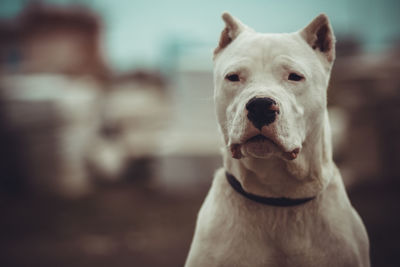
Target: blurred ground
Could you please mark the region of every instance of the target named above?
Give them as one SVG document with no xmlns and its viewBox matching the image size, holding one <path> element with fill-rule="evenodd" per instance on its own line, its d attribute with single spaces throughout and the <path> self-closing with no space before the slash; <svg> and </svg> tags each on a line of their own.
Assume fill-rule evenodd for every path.
<svg viewBox="0 0 400 267">
<path fill-rule="evenodd" d="M 0 201 L 1 218 L 0 225 L 0 266 L 16 267 L 35 266 L 81 267 L 88 266 L 108 267 L 143 266 L 182 266 L 189 248 L 195 224 L 196 215 L 209 187 L 210 177 L 205 177 L 204 183 L 198 186 L 196 191 L 189 194 L 169 194 L 151 186 L 148 182 L 141 181 L 121 182 L 111 187 L 103 187 L 94 194 L 79 200 L 72 201 L 28 195 L 23 198 L 1 196 Z M 400 222 L 397 204 L 400 200 L 397 187 L 392 184 L 367 183 L 350 191 L 351 201 L 360 214 L 368 230 L 371 243 L 372 266 L 387 267 L 396 267 L 400 265 L 398 255 L 400 251 L 398 244 L 400 234 L 397 229 Z"/>
<path fill-rule="evenodd" d="M 207 188 L 204 186 L 193 194 L 185 196 L 166 194 L 152 188 L 145 184 L 134 183 L 121 183 L 110 188 L 103 188 L 87 198 L 75 201 L 64 201 L 59 199 L 39 198 L 32 198 L 28 196 L 24 198 L 1 198 L 1 206 L 2 218 L 0 224 L 0 265 L 12 267 L 33 266 L 105 266 L 182 266 L 191 241 L 196 215 Z"/>
</svg>

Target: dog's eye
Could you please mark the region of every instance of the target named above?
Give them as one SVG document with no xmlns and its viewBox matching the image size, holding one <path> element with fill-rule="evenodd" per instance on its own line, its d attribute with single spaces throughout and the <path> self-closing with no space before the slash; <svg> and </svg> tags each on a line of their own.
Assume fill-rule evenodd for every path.
<svg viewBox="0 0 400 267">
<path fill-rule="evenodd" d="M 240 79 L 238 75 L 236 74 L 230 74 L 226 75 L 225 79 L 226 79 L 232 82 L 236 82 L 240 81 Z"/>
<path fill-rule="evenodd" d="M 304 77 L 299 75 L 295 73 L 290 73 L 288 77 L 288 80 L 295 81 L 300 81 L 304 79 Z"/>
</svg>

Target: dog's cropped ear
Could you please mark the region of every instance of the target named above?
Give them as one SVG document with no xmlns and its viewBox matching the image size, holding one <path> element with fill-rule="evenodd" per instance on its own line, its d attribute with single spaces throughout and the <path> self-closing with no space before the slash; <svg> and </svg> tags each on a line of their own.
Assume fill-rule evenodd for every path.
<svg viewBox="0 0 400 267">
<path fill-rule="evenodd" d="M 230 44 L 246 27 L 244 24 L 227 12 L 222 13 L 222 19 L 223 19 L 225 23 L 225 27 L 221 34 L 218 46 L 214 51 L 214 56 L 219 53 L 219 52 Z"/>
<path fill-rule="evenodd" d="M 323 54 L 329 63 L 333 62 L 335 58 L 335 39 L 333 31 L 328 18 L 325 14 L 321 14 L 315 18 L 310 24 L 300 31 L 302 37 L 314 50 L 318 51 Z"/>
</svg>

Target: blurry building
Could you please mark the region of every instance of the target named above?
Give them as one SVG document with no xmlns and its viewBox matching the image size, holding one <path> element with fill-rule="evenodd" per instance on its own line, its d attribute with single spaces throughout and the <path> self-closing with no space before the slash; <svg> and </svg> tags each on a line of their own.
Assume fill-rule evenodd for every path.
<svg viewBox="0 0 400 267">
<path fill-rule="evenodd" d="M 120 179 L 133 163 L 152 157 L 158 152 L 157 148 L 163 126 L 166 122 L 168 100 L 165 94 L 165 81 L 161 75 L 144 71 L 133 72 L 129 74 L 113 76 L 103 60 L 100 39 L 102 29 L 100 19 L 92 12 L 79 6 L 56 6 L 33 1 L 14 19 L 0 22 L 0 145 L 3 149 L 0 153 L 0 189 L 10 192 L 26 189 L 35 192 L 49 192 L 71 196 L 82 195 L 93 189 L 93 177 L 111 180 Z M 133 164 L 138 169 L 145 169 L 142 164 Z"/>
<path fill-rule="evenodd" d="M 166 140 L 165 131 L 169 126 L 171 120 L 170 115 L 170 98 L 166 90 L 166 81 L 160 73 L 140 70 L 114 76 L 110 82 L 110 88 L 104 94 L 101 111 L 99 115 L 101 119 L 101 127 L 95 144 L 92 148 L 89 157 L 90 168 L 93 175 L 97 178 L 104 180 L 115 180 L 124 177 L 132 179 L 141 179 L 153 176 L 151 166 L 155 157 L 159 156 L 162 144 Z"/>
<path fill-rule="evenodd" d="M 352 39 L 338 42 L 338 56 L 333 69 L 331 84 L 329 91 L 329 100 L 330 106 L 344 114 L 339 120 L 333 121 L 332 129 L 339 124 L 343 130 L 341 146 L 335 148 L 335 157 L 344 175 L 345 182 L 349 185 L 370 182 L 390 183 L 394 181 L 398 182 L 400 175 L 399 158 L 400 144 L 398 137 L 400 133 L 400 124 L 398 123 L 400 116 L 400 79 L 398 75 L 400 68 L 400 47 L 395 45 L 392 49 L 378 53 L 363 53 L 356 41 Z"/>
<path fill-rule="evenodd" d="M 12 20 L 4 21 L 0 22 L 0 70 L 3 74 L 16 73 L 36 73 L 40 72 L 53 73 L 60 73 L 72 75 L 82 75 L 87 74 L 99 77 L 107 76 L 107 69 L 102 59 L 99 38 L 100 38 L 101 26 L 99 18 L 93 13 L 84 8 L 78 6 L 74 7 L 64 8 L 37 3 L 26 6 L 21 14 Z"/>
<path fill-rule="evenodd" d="M 0 101 L 1 105 L 0 116 L 0 146 L 5 149 L 0 150 L 0 159 L 3 163 L 0 167 L 0 190 L 3 189 L 7 192 L 43 192 L 74 196 L 86 193 L 92 188 L 86 168 L 86 157 L 100 126 L 99 114 L 101 96 L 99 92 L 100 85 L 96 80 L 89 78 L 73 78 L 63 75 L 38 74 L 25 75 L 10 75 L 2 77 L 0 81 Z"/>
</svg>

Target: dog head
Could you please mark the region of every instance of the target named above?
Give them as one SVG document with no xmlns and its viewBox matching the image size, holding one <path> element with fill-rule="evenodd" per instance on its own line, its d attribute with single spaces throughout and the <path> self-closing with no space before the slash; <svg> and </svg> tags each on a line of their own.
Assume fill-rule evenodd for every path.
<svg viewBox="0 0 400 267">
<path fill-rule="evenodd" d="M 317 17 L 307 26 L 297 32 L 280 34 L 264 34 L 256 32 L 228 13 L 224 13 L 222 17 L 226 25 L 221 35 L 218 47 L 214 50 L 214 94 L 217 118 L 225 143 L 233 158 L 239 159 L 243 157 L 260 158 L 279 157 L 288 161 L 295 160 L 302 151 L 305 142 L 314 135 L 316 129 L 323 127 L 327 102 L 326 92 L 332 66 L 335 56 L 334 44 L 335 40 L 330 24 L 326 15 L 322 14 Z"/>
</svg>

